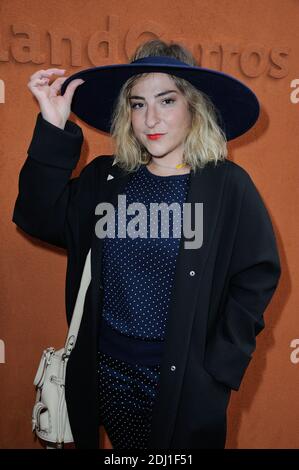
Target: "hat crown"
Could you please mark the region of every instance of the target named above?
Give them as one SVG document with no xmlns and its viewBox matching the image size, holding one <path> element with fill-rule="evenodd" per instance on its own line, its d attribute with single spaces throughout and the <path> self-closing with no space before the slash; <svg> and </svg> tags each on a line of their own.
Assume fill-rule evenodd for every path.
<svg viewBox="0 0 299 470">
<path fill-rule="evenodd" d="M 148 57 L 144 57 L 134 60 L 136 61 L 131 62 L 131 64 L 142 64 L 161 65 L 174 65 L 191 67 L 190 65 L 177 59 L 173 57 L 165 56 L 146 56 Z"/>
</svg>

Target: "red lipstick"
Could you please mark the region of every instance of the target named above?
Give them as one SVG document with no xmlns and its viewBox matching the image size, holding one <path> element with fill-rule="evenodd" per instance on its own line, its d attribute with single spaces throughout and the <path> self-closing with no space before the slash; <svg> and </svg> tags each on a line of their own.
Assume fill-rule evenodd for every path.
<svg viewBox="0 0 299 470">
<path fill-rule="evenodd" d="M 148 133 L 147 138 L 151 140 L 155 140 L 159 139 L 162 135 L 165 135 L 163 134 L 149 134 Z"/>
</svg>

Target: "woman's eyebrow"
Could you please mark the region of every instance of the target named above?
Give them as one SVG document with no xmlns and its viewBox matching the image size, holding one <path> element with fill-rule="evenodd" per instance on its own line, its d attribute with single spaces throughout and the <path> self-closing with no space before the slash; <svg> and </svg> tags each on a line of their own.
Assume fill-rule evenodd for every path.
<svg viewBox="0 0 299 470">
<path fill-rule="evenodd" d="M 154 96 L 156 97 L 154 98 L 159 97 L 165 95 L 172 92 L 177 93 L 179 93 L 175 90 L 169 90 L 167 91 L 161 92 Z M 128 98 L 130 99 L 139 99 L 144 100 L 145 98 L 141 96 L 133 95 Z"/>
</svg>

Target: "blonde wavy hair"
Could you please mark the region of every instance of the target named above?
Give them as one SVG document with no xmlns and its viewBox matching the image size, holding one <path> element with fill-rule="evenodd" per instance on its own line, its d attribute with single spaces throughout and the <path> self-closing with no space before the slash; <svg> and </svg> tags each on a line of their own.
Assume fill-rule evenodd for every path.
<svg viewBox="0 0 299 470">
<path fill-rule="evenodd" d="M 183 161 L 190 165 L 191 170 L 195 171 L 213 160 L 215 164 L 227 157 L 227 142 L 225 134 L 217 122 L 218 111 L 208 96 L 194 87 L 191 83 L 179 77 L 169 74 L 177 87 L 185 97 L 192 117 L 190 130 L 184 142 L 184 148 Z M 134 171 L 151 160 L 151 156 L 145 147 L 135 137 L 131 123 L 131 109 L 129 98 L 132 88 L 139 78 L 149 75 L 148 73 L 143 73 L 134 76 L 127 80 L 121 89 L 113 110 L 111 122 L 110 131 L 114 147 L 115 162 L 125 170 L 129 172 Z M 130 62 L 143 57 L 164 55 L 172 57 L 192 65 L 197 65 L 195 59 L 189 51 L 178 43 L 166 43 L 158 39 L 154 39 L 141 44 L 130 59 Z"/>
</svg>

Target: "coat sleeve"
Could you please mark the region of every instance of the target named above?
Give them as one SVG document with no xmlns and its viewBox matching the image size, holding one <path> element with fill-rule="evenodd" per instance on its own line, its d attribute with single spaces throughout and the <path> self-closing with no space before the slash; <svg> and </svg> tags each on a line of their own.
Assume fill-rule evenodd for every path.
<svg viewBox="0 0 299 470">
<path fill-rule="evenodd" d="M 41 240 L 65 249 L 67 248 L 66 231 L 66 225 L 68 210 L 70 203 L 75 197 L 79 190 L 80 184 L 89 170 L 90 164 L 83 169 L 79 177 L 70 179 L 72 171 L 76 166 L 79 159 L 83 140 L 83 136 L 81 128 L 73 122 L 68 120 L 63 130 L 43 119 L 39 112 L 32 139 L 28 149 L 28 155 L 21 169 L 19 177 L 19 192 L 15 203 L 12 220 L 18 226 L 27 233 Z"/>
<path fill-rule="evenodd" d="M 271 220 L 260 195 L 248 174 L 248 179 L 244 193 L 229 272 L 229 279 L 228 288 L 223 310 L 220 315 L 212 335 L 208 338 L 205 355 L 205 366 L 208 372 L 217 380 L 235 390 L 239 389 L 242 379 L 256 346 L 256 337 L 265 327 L 263 316 L 265 310 L 271 299 L 278 284 L 281 272 L 279 256 Z"/>
</svg>

